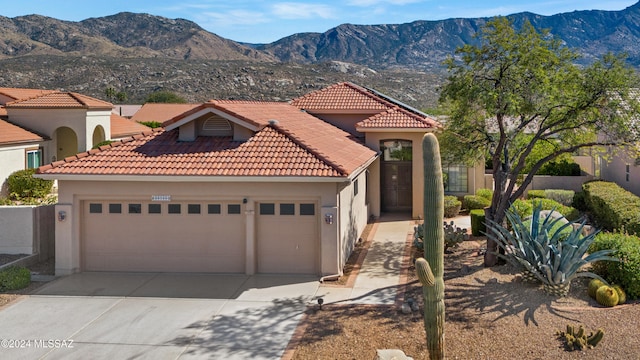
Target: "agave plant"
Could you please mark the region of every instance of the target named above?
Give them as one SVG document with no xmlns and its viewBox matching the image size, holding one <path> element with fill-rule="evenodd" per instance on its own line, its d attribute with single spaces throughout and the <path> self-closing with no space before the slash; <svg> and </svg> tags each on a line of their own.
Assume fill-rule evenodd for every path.
<svg viewBox="0 0 640 360">
<path fill-rule="evenodd" d="M 568 228 L 572 227 L 571 222 L 558 227 L 557 223 L 563 218 L 554 218 L 550 212 L 545 216 L 541 216 L 541 207 L 537 206 L 533 211 L 530 221 L 523 222 L 519 215 L 512 211 L 507 211 L 506 217 L 511 226 L 511 231 L 497 223 L 490 221 L 488 229 L 504 253 L 498 255 L 521 270 L 525 279 L 536 279 L 542 283 L 546 292 L 553 295 L 564 296 L 568 293 L 571 281 L 577 277 L 589 277 L 601 279 L 598 275 L 587 271 L 579 271 L 584 265 L 598 261 L 618 261 L 618 259 L 608 256 L 613 250 L 603 250 L 587 255 L 588 248 L 595 239 L 596 232 L 583 237 L 582 232 L 585 223 L 567 233 Z"/>
</svg>

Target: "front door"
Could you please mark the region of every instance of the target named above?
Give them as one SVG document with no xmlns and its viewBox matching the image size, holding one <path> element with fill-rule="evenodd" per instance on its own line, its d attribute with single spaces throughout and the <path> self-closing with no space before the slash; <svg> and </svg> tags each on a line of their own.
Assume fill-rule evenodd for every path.
<svg viewBox="0 0 640 360">
<path fill-rule="evenodd" d="M 410 141 L 396 140 L 386 140 L 381 143 L 381 147 L 383 154 L 381 165 L 381 203 L 382 211 L 387 212 L 412 211 L 412 145 Z"/>
</svg>

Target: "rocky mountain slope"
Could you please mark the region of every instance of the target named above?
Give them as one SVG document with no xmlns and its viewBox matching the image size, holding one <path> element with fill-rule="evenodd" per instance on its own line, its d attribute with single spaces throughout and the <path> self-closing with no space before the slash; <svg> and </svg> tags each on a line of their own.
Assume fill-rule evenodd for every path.
<svg viewBox="0 0 640 360">
<path fill-rule="evenodd" d="M 163 89 L 175 92 L 192 101 L 203 101 L 213 98 L 245 98 L 271 100 L 285 100 L 339 81 L 350 81 L 375 88 L 419 108 L 435 106 L 439 86 L 446 75 L 441 62 L 460 46 L 477 41 L 474 35 L 488 19 L 453 19 L 438 21 L 417 21 L 405 24 L 365 25 L 344 24 L 323 33 L 298 33 L 266 45 L 241 44 L 218 36 L 187 20 L 166 18 L 147 14 L 121 13 L 115 15 L 72 22 L 36 15 L 9 18 L 0 16 L 0 86 L 60 89 L 77 91 L 103 99 L 107 87 L 126 93 L 130 103 L 141 102 L 150 92 Z M 549 29 L 569 46 L 582 53 L 587 62 L 608 52 L 626 52 L 632 65 L 640 65 L 640 2 L 622 11 L 578 11 L 550 16 L 522 13 L 510 16 L 517 25 L 527 20 L 539 28 Z"/>
</svg>

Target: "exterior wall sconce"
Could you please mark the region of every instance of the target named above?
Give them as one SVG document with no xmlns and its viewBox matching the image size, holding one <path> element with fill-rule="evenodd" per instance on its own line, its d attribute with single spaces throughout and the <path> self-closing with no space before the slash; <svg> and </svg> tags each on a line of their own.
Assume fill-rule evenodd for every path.
<svg viewBox="0 0 640 360">
<path fill-rule="evenodd" d="M 59 222 L 63 222 L 65 221 L 67 216 L 66 211 L 59 211 L 58 214 L 57 218 Z"/>
<path fill-rule="evenodd" d="M 330 213 L 326 213 L 324 217 L 325 223 L 329 225 L 332 225 L 334 221 L 333 216 L 334 215 Z"/>
</svg>

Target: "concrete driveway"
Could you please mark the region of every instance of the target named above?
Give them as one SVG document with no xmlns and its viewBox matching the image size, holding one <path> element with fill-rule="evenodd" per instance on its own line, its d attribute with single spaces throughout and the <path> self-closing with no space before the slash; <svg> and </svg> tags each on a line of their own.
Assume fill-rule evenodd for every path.
<svg viewBox="0 0 640 360">
<path fill-rule="evenodd" d="M 80 273 L 56 280 L 42 287 L 36 295 L 26 296 L 0 311 L 0 358 L 25 359 L 280 359 L 308 303 L 313 301 L 318 289 L 318 278 L 298 276 L 234 275 L 143 273 Z"/>
</svg>

